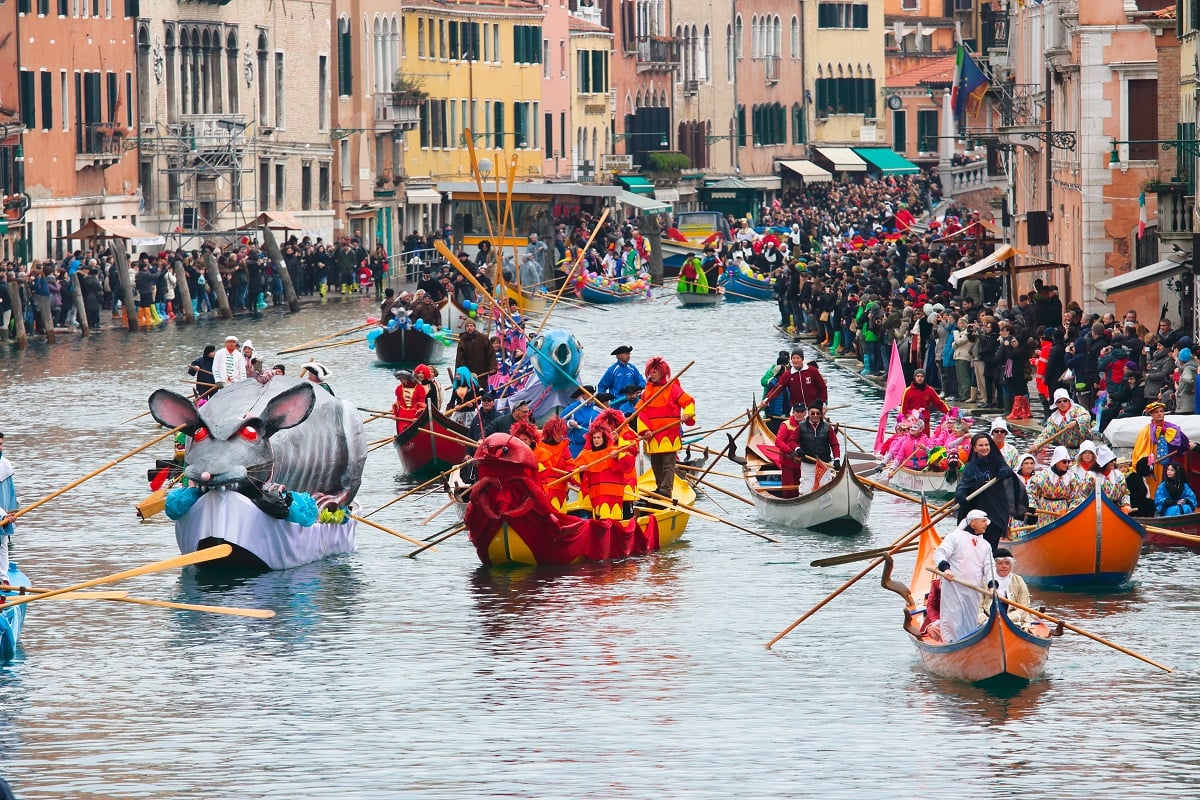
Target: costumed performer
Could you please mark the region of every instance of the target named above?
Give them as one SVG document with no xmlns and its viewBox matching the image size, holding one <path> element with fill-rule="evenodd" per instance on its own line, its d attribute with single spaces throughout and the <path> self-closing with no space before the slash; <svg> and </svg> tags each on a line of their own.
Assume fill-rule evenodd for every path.
<svg viewBox="0 0 1200 800">
<path fill-rule="evenodd" d="M 656 481 L 656 493 L 666 498 L 673 497 L 676 455 L 682 447 L 682 430 L 680 422 L 689 426 L 695 425 L 695 400 L 683 390 L 678 380 L 674 381 L 664 390 L 660 391 L 670 378 L 671 370 L 669 364 L 660 356 L 654 356 L 646 363 L 645 376 L 647 380 L 636 421 L 638 433 L 643 440 Z"/>
<path fill-rule="evenodd" d="M 941 582 L 938 628 L 941 640 L 949 644 L 964 638 L 978 627 L 977 610 L 981 601 L 981 593 L 958 582 L 984 587 L 992 583 L 992 549 L 984 538 L 984 532 L 988 529 L 990 521 L 986 512 L 972 508 L 955 529 L 951 531 L 934 551 L 933 560 L 944 578 Z"/>
</svg>

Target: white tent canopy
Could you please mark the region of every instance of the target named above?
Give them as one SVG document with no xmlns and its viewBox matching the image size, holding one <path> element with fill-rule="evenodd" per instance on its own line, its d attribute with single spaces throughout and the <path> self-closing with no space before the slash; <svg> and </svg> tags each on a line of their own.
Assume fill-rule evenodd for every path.
<svg viewBox="0 0 1200 800">
<path fill-rule="evenodd" d="M 1000 246 L 991 254 L 969 266 L 951 273 L 950 282 L 952 286 L 958 287 L 960 280 L 984 273 L 997 267 L 1002 263 L 1011 259 L 1017 255 L 1018 251 L 1010 245 L 1005 244 Z"/>
</svg>

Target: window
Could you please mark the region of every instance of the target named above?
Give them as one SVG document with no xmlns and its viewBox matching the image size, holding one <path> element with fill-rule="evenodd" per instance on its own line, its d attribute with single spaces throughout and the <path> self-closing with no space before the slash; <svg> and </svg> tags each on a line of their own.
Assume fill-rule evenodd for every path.
<svg viewBox="0 0 1200 800">
<path fill-rule="evenodd" d="M 482 60 L 486 62 L 491 61 L 491 43 L 489 34 L 490 24 L 484 22 L 483 29 L 483 43 Z"/>
<path fill-rule="evenodd" d="M 429 101 L 427 100 L 419 106 L 418 124 L 419 144 L 420 148 L 425 149 L 430 148 L 430 134 Z"/>
<path fill-rule="evenodd" d="M 559 133 L 559 152 L 563 157 L 567 157 L 566 140 L 567 127 L 566 112 L 560 112 Z"/>
<path fill-rule="evenodd" d="M 23 14 L 29 14 L 31 11 L 31 5 L 30 0 L 18 0 L 17 5 L 17 9 L 18 13 Z"/>
<path fill-rule="evenodd" d="M 540 26 L 515 25 L 513 29 L 514 37 L 514 63 L 521 64 L 531 64 L 542 63 L 542 52 L 541 45 L 542 39 Z"/>
<path fill-rule="evenodd" d="M 40 72 L 41 108 L 41 114 L 42 130 L 47 131 L 53 128 L 53 74 L 47 71 Z"/>
<path fill-rule="evenodd" d="M 417 29 L 418 59 L 424 59 L 426 55 L 425 42 L 425 22 L 423 18 L 418 18 L 417 25 Z"/>
<path fill-rule="evenodd" d="M 320 130 L 326 130 L 328 127 L 328 58 L 325 54 L 318 57 L 318 125 Z"/>
<path fill-rule="evenodd" d="M 349 96 L 353 93 L 352 64 L 352 44 L 350 22 L 345 16 L 338 19 L 338 91 L 340 96 Z"/>
<path fill-rule="evenodd" d="M 528 136 L 529 132 L 529 120 L 528 116 L 529 104 L 524 102 L 514 102 L 514 146 L 517 148 L 527 148 L 529 144 Z"/>
<path fill-rule="evenodd" d="M 312 177 L 312 166 L 311 162 L 302 162 L 301 169 L 301 210 L 312 210 L 312 192 L 313 188 Z"/>
<path fill-rule="evenodd" d="M 131 72 L 125 71 L 125 78 L 124 94 L 125 100 L 124 104 L 125 108 L 125 125 L 129 128 L 133 128 L 133 110 L 132 106 L 133 90 L 133 77 Z"/>
<path fill-rule="evenodd" d="M 917 128 L 918 152 L 936 152 L 938 144 L 938 110 L 918 110 Z"/>
<path fill-rule="evenodd" d="M 340 177 L 340 183 L 343 189 L 349 189 L 351 185 L 350 143 L 348 138 L 344 138 L 339 141 L 339 155 Z"/>
<path fill-rule="evenodd" d="M 493 147 L 493 137 L 492 133 L 493 115 L 492 100 L 484 101 L 483 121 L 484 127 L 484 137 L 485 145 L 488 149 Z"/>
<path fill-rule="evenodd" d="M 57 5 L 57 14 L 61 17 L 66 17 L 69 13 L 69 0 L 58 0 Z"/>
<path fill-rule="evenodd" d="M 448 40 L 449 59 L 454 60 L 458 60 L 461 58 L 462 50 L 459 37 L 460 29 L 460 23 L 456 20 L 449 21 Z"/>
<path fill-rule="evenodd" d="M 280 52 L 276 52 L 274 61 L 275 89 L 275 123 L 277 127 L 282 128 L 286 126 L 284 97 L 285 98 L 284 54 Z"/>
<path fill-rule="evenodd" d="M 797 16 L 792 16 L 790 24 L 790 57 L 793 59 L 799 59 L 801 56 L 801 41 L 799 23 Z"/>
<path fill-rule="evenodd" d="M 549 43 L 548 39 L 542 39 L 542 48 L 541 59 L 543 66 L 543 78 L 550 78 L 550 66 Z"/>
<path fill-rule="evenodd" d="M 139 162 L 139 184 L 142 194 L 142 198 L 145 205 L 148 209 L 153 203 L 154 199 L 155 178 L 154 159 L 144 159 Z"/>
<path fill-rule="evenodd" d="M 806 142 L 806 123 L 804 109 L 800 104 L 796 103 L 792 105 L 792 144 L 802 144 Z"/>
<path fill-rule="evenodd" d="M 286 164 L 275 164 L 275 184 L 274 188 L 275 196 L 275 204 L 276 208 L 285 208 L 286 180 Z"/>
<path fill-rule="evenodd" d="M 752 112 L 753 132 L 753 142 L 755 146 L 772 146 L 786 143 L 786 115 L 783 106 L 777 103 L 755 106 Z"/>
<path fill-rule="evenodd" d="M 1127 85 L 1127 102 L 1128 138 L 1133 142 L 1129 146 L 1128 159 L 1133 160 L 1141 160 L 1152 161 L 1157 159 L 1157 145 L 1152 141 L 1139 142 L 1139 140 L 1154 140 L 1159 138 L 1157 129 L 1158 105 L 1157 79 L 1130 79 Z"/>
<path fill-rule="evenodd" d="M 260 161 L 259 172 L 259 185 L 258 194 L 260 207 L 264 210 L 270 209 L 270 189 L 271 167 L 270 161 L 265 159 Z"/>
<path fill-rule="evenodd" d="M 868 13 L 869 5 L 865 3 L 835 2 L 823 2 L 818 4 L 818 29 L 868 29 Z"/>
<path fill-rule="evenodd" d="M 738 147 L 745 147 L 746 131 L 746 121 L 745 106 L 740 104 L 737 108 L 736 127 L 736 141 Z"/>
<path fill-rule="evenodd" d="M 552 112 L 544 114 L 544 132 L 543 136 L 544 158 L 549 159 L 553 157 L 553 138 L 554 120 Z"/>
<path fill-rule="evenodd" d="M 875 80 L 871 78 L 817 78 L 815 82 L 815 92 L 816 112 L 818 117 L 825 118 L 832 114 L 860 114 L 873 119 L 876 115 L 876 103 Z"/>
<path fill-rule="evenodd" d="M 920 11 L 920 0 L 901 0 L 901 10 L 906 11 Z"/>
<path fill-rule="evenodd" d="M 447 44 L 447 37 L 444 19 L 439 19 L 437 27 L 438 33 L 438 58 L 442 60 L 446 60 L 448 51 Z"/>
<path fill-rule="evenodd" d="M 500 27 L 498 23 L 494 23 L 492 26 L 492 49 L 493 61 L 498 64 L 501 60 L 500 33 Z"/>
<path fill-rule="evenodd" d="M 49 13 L 49 0 L 37 0 L 37 12 L 39 16 L 47 16 Z"/>
<path fill-rule="evenodd" d="M 504 104 L 496 101 L 493 105 L 493 131 L 494 147 L 502 150 L 505 146 L 504 122 Z"/>
<path fill-rule="evenodd" d="M 579 82 L 578 89 L 581 94 L 587 94 L 591 93 L 591 60 L 590 56 L 592 51 L 580 50 L 578 53 L 578 76 Z"/>
<path fill-rule="evenodd" d="M 239 107 L 239 93 L 238 84 L 240 71 L 239 66 L 239 48 L 235 32 L 230 32 L 226 45 L 227 73 L 228 103 L 228 110 L 232 113 L 238 113 Z M 173 95 L 170 87 L 171 79 L 170 74 L 171 66 L 168 60 L 168 99 Z M 169 99 L 168 101 L 169 108 L 171 105 Z"/>
<path fill-rule="evenodd" d="M 260 121 L 264 125 L 268 124 L 270 95 L 269 90 L 269 55 L 267 49 L 267 41 L 265 33 L 260 33 L 258 40 L 257 62 L 258 66 L 257 72 L 258 88 L 258 113 Z M 197 109 L 193 108 L 193 114 Z"/>
<path fill-rule="evenodd" d="M 69 96 L 67 72 L 64 70 L 60 72 L 60 97 L 61 111 L 62 129 L 64 132 L 69 130 L 69 122 L 70 118 L 69 107 Z"/>
<path fill-rule="evenodd" d="M 436 31 L 433 18 L 427 19 L 427 58 L 432 59 L 436 59 Z"/>
<path fill-rule="evenodd" d="M 19 88 L 21 120 L 25 127 L 31 130 L 36 127 L 35 84 L 34 72 L 21 69 L 19 77 Z"/>
<path fill-rule="evenodd" d="M 741 16 L 739 15 L 735 19 L 734 34 L 734 58 L 739 60 L 743 58 L 743 25 Z"/>
<path fill-rule="evenodd" d="M 319 204 L 319 208 L 323 210 L 330 208 L 331 186 L 331 165 L 327 162 L 322 162 L 319 166 L 318 192 Z"/>
<path fill-rule="evenodd" d="M 905 110 L 899 110 L 892 113 L 892 128 L 893 142 L 892 149 L 900 153 L 905 153 L 907 150 L 907 116 Z"/>
</svg>

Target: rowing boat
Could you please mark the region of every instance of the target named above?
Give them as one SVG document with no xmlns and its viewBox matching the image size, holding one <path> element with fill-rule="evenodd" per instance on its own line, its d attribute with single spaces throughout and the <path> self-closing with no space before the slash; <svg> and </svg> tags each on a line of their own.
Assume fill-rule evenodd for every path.
<svg viewBox="0 0 1200 800">
<path fill-rule="evenodd" d="M 923 495 L 931 499 L 948 499 L 954 496 L 959 472 L 957 470 L 952 474 L 946 470 L 913 470 L 905 467 L 901 467 L 888 477 L 888 482 L 892 487 L 912 493 Z"/>
<path fill-rule="evenodd" d="M 1031 586 L 1058 588 L 1111 588 L 1128 583 L 1135 569 L 1147 534 L 1141 523 L 1124 513 L 1106 495 L 1093 493 L 1086 500 L 1061 517 L 1018 537 L 1006 545 L 1013 555 L 1023 578 Z"/>
<path fill-rule="evenodd" d="M 716 290 L 708 292 L 695 292 L 677 291 L 676 294 L 680 305 L 684 307 L 706 307 L 715 305 L 724 301 L 724 294 Z"/>
<path fill-rule="evenodd" d="M 582 283 L 578 291 L 579 297 L 586 302 L 600 305 L 623 304 L 644 300 L 645 294 L 639 291 L 626 292 L 622 291 L 614 291 L 608 288 L 596 286 L 586 283 Z"/>
<path fill-rule="evenodd" d="M 834 535 L 852 535 L 861 531 L 869 515 L 874 489 L 860 480 L 859 474 L 875 469 L 874 459 L 857 458 L 848 453 L 840 468 L 829 482 L 813 491 L 804 492 L 793 498 L 779 497 L 780 476 L 779 455 L 774 445 L 774 437 L 764 421 L 756 415 L 752 417 L 743 474 L 760 519 L 768 523 L 790 527 L 811 529 Z M 805 480 L 810 480 L 815 466 L 806 463 Z"/>
<path fill-rule="evenodd" d="M 772 300 L 774 295 L 771 281 L 766 279 L 760 279 L 744 274 L 740 270 L 731 267 L 722 272 L 719 281 L 721 286 L 726 288 L 728 300 Z"/>
<path fill-rule="evenodd" d="M 0 613 L 0 662 L 9 662 L 16 656 L 16 649 L 26 616 L 27 610 L 26 604 L 4 608 Z M 31 581 L 19 568 L 16 562 L 10 561 L 6 581 L 9 586 L 31 586 Z M 13 596 L 17 592 L 0 592 L 0 596 Z"/>
<path fill-rule="evenodd" d="M 1161 528 L 1192 536 L 1200 537 L 1200 513 L 1194 513 L 1181 515 L 1164 517 L 1133 517 L 1139 524 Z M 1147 529 L 1146 544 L 1162 547 L 1200 549 L 1200 543 L 1193 543 Z"/>
<path fill-rule="evenodd" d="M 391 331 L 385 331 L 374 339 L 374 350 L 379 362 L 389 366 L 411 366 L 436 363 L 443 359 L 446 347 L 439 339 L 412 328 L 399 328 Z"/>
<path fill-rule="evenodd" d="M 393 443 L 405 472 L 411 474 L 441 471 L 464 461 L 473 446 L 458 440 L 473 440 L 470 430 L 455 422 L 438 410 L 427 404 L 424 412 L 394 437 Z"/>
<path fill-rule="evenodd" d="M 881 581 L 884 587 L 905 598 L 905 617 L 903 628 L 913 643 L 923 666 L 932 673 L 948 678 L 979 684 L 1024 684 L 1041 676 L 1044 671 L 1052 639 L 1050 630 L 1040 621 L 1030 623 L 1027 629 L 1018 626 L 1010 617 L 1005 605 L 994 598 L 987 617 L 977 629 L 958 641 L 947 644 L 922 633 L 926 614 L 925 604 L 933 576 L 927 568 L 933 566 L 933 554 L 941 539 L 931 524 L 921 535 L 913 574 L 907 586 L 891 579 L 892 563 L 889 555 Z M 923 506 L 923 523 L 928 524 L 930 520 L 927 508 Z"/>
<path fill-rule="evenodd" d="M 534 454 L 519 439 L 499 432 L 485 439 L 474 456 L 479 478 L 472 488 L 463 516 L 469 536 L 483 565 L 492 566 L 545 565 L 600 561 L 648 553 L 676 543 L 685 531 L 689 513 L 677 507 L 664 508 L 626 520 L 585 519 L 569 514 L 573 510 L 587 510 L 570 503 L 562 513 L 554 508 L 543 491 Z M 672 499 L 690 506 L 696 498 L 692 488 L 677 477 Z M 652 473 L 640 475 L 638 487 L 642 491 L 653 491 L 655 483 Z"/>
</svg>

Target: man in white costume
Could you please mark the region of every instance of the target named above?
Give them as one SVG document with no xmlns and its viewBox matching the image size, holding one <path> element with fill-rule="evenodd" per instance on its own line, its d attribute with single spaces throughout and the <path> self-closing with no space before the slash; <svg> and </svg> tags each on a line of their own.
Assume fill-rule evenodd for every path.
<svg viewBox="0 0 1200 800">
<path fill-rule="evenodd" d="M 981 599 L 980 593 L 959 583 L 959 581 L 985 588 L 993 578 L 992 548 L 982 535 L 987 528 L 989 519 L 985 512 L 971 509 L 957 528 L 948 534 L 933 554 L 933 561 L 943 575 L 940 604 L 940 632 L 943 642 L 952 643 L 965 637 L 978 627 L 977 614 Z"/>
</svg>

